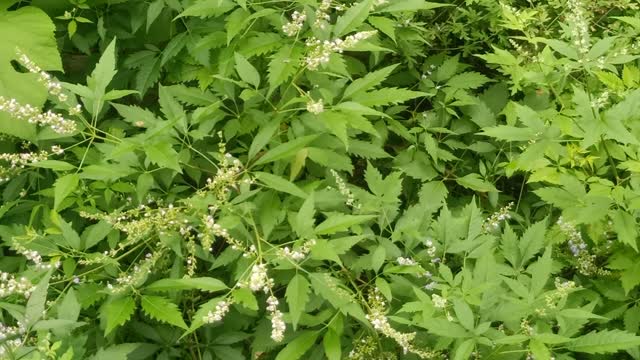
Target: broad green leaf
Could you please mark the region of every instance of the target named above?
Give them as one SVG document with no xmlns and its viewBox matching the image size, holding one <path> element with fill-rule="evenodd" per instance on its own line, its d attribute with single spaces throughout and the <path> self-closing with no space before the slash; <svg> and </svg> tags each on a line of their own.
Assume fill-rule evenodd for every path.
<svg viewBox="0 0 640 360">
<path fill-rule="evenodd" d="M 494 127 L 489 127 L 483 128 L 481 135 L 485 135 L 491 137 L 501 140 L 510 141 L 528 141 L 535 137 L 533 131 L 527 128 L 522 128 L 506 125 L 501 125 Z"/>
<path fill-rule="evenodd" d="M 464 301 L 460 299 L 455 299 L 453 302 L 455 314 L 459 321 L 461 325 L 462 325 L 468 330 L 472 331 L 475 327 L 475 322 L 473 313 L 469 305 Z"/>
<path fill-rule="evenodd" d="M 144 312 L 152 318 L 184 329 L 188 329 L 188 327 L 184 321 L 179 307 L 168 299 L 159 296 L 143 295 L 141 298 L 141 305 Z"/>
<path fill-rule="evenodd" d="M 613 227 L 616 232 L 618 236 L 618 240 L 625 244 L 630 245 L 637 253 L 638 249 L 637 245 L 638 231 L 638 226 L 636 222 L 635 216 L 629 213 L 622 210 L 618 210 L 614 212 L 612 217 L 613 223 Z"/>
<path fill-rule="evenodd" d="M 263 172 L 254 172 L 255 177 L 262 182 L 268 187 L 278 191 L 290 194 L 305 199 L 309 195 L 293 183 L 279 176 Z"/>
<path fill-rule="evenodd" d="M 456 349 L 455 354 L 454 360 L 465 360 L 470 358 L 471 354 L 472 353 L 476 343 L 474 339 L 468 339 L 458 345 Z"/>
<path fill-rule="evenodd" d="M 77 321 L 79 315 L 81 310 L 81 306 L 77 299 L 75 294 L 75 290 L 71 288 L 67 292 L 57 309 L 58 319 L 67 320 L 73 321 L 73 322 Z"/>
<path fill-rule="evenodd" d="M 301 207 L 297 213 L 295 218 L 295 222 L 294 231 L 301 237 L 305 238 L 309 238 L 313 236 L 314 227 L 315 223 L 315 214 L 314 203 L 315 205 L 314 193 L 311 193 L 304 202 Z"/>
<path fill-rule="evenodd" d="M 149 291 L 166 292 L 180 290 L 197 289 L 209 292 L 215 292 L 227 289 L 228 287 L 221 281 L 217 279 L 209 277 L 199 277 L 195 278 L 189 278 L 173 279 L 169 278 L 156 281 L 144 288 Z"/>
<path fill-rule="evenodd" d="M 104 304 L 101 310 L 101 317 L 106 320 L 105 332 L 105 336 L 109 335 L 114 329 L 128 321 L 131 317 L 135 310 L 136 305 L 133 297 L 127 295 L 115 298 L 112 298 Z"/>
<path fill-rule="evenodd" d="M 430 2 L 423 0 L 393 0 L 388 2 L 388 5 L 380 7 L 376 12 L 411 12 L 419 10 L 425 10 L 448 6 L 453 6 L 449 4 Z"/>
<path fill-rule="evenodd" d="M 236 5 L 233 1 L 229 0 L 199 0 L 192 5 L 186 8 L 183 12 L 179 14 L 176 18 L 192 16 L 196 17 L 205 18 L 217 16 L 221 15 L 233 9 Z"/>
<path fill-rule="evenodd" d="M 296 360 L 301 358 L 314 344 L 320 333 L 321 332 L 315 331 L 307 332 L 301 334 L 292 341 L 285 346 L 277 355 L 275 359 L 278 360 Z"/>
<path fill-rule="evenodd" d="M 364 93 L 362 93 L 352 97 L 354 101 L 366 106 L 378 106 L 403 103 L 409 100 L 427 95 L 426 93 L 393 87 L 389 87 Z"/>
<path fill-rule="evenodd" d="M 182 173 L 182 168 L 178 159 L 178 154 L 173 148 L 172 144 L 169 142 L 159 142 L 155 143 L 145 144 L 144 147 L 145 152 L 149 160 L 157 165 L 162 168 L 168 168 L 176 171 Z"/>
<path fill-rule="evenodd" d="M 480 87 L 486 83 L 490 81 L 488 77 L 479 73 L 475 72 L 466 72 L 459 74 L 455 75 L 447 81 L 446 85 L 458 89 L 475 89 Z"/>
<path fill-rule="evenodd" d="M 340 337 L 337 333 L 330 329 L 325 332 L 323 339 L 323 346 L 325 354 L 328 360 L 340 360 L 342 357 L 341 342 Z"/>
<path fill-rule="evenodd" d="M 29 166 L 41 168 L 51 169 L 55 171 L 67 171 L 76 169 L 75 166 L 67 162 L 56 160 L 50 160 L 43 160 L 35 163 L 30 163 Z"/>
<path fill-rule="evenodd" d="M 151 26 L 160 14 L 165 6 L 165 1 L 163 0 L 156 0 L 150 4 L 147 9 L 146 26 L 146 32 L 148 33 Z"/>
<path fill-rule="evenodd" d="M 342 262 L 338 254 L 333 246 L 328 241 L 323 239 L 318 239 L 320 240 L 316 240 L 316 244 L 311 248 L 310 258 L 316 260 L 330 260 L 335 262 L 338 264 L 342 265 Z"/>
<path fill-rule="evenodd" d="M 373 72 L 368 73 L 364 76 L 359 79 L 354 80 L 344 91 L 343 97 L 346 99 L 359 94 L 381 84 L 395 69 L 399 64 L 394 64 Z"/>
<path fill-rule="evenodd" d="M 175 98 L 168 88 L 160 85 L 159 90 L 159 102 L 162 112 L 166 118 L 171 121 L 184 121 L 186 115 L 183 108 L 179 102 Z"/>
<path fill-rule="evenodd" d="M 528 261 L 541 249 L 544 247 L 544 242 L 546 231 L 546 221 L 542 221 L 538 222 L 528 228 L 523 235 L 519 243 L 519 248 L 521 256 L 520 259 L 520 266 L 524 265 Z"/>
<path fill-rule="evenodd" d="M 0 49 L 0 95 L 8 99 L 13 98 L 24 105 L 28 104 L 39 109 L 45 102 L 47 97 L 47 89 L 38 80 L 36 75 L 16 71 L 11 62 L 18 59 L 15 49 L 19 49 L 41 68 L 46 71 L 59 71 L 63 70 L 54 34 L 55 28 L 54 24 L 46 13 L 37 7 L 23 6 L 15 10 L 5 12 L 5 8 L 0 9 L 0 32 L 3 36 L 3 43 Z M 19 121 L 10 117 L 4 112 L 0 112 L 0 133 L 9 134 L 24 139 L 34 141 L 36 136 L 36 126 L 25 121 Z"/>
<path fill-rule="evenodd" d="M 384 263 L 387 255 L 386 250 L 383 246 L 377 246 L 373 252 L 372 251 L 371 262 L 371 269 L 375 271 L 376 272 L 378 272 Z"/>
<path fill-rule="evenodd" d="M 102 54 L 91 75 L 87 80 L 87 84 L 93 93 L 93 105 L 91 113 L 96 117 L 102 108 L 105 93 L 108 86 L 117 72 L 115 52 L 116 39 L 114 38 L 104 51 Z"/>
<path fill-rule="evenodd" d="M 57 179 L 54 185 L 54 210 L 58 210 L 60 205 L 64 199 L 77 189 L 79 182 L 80 178 L 78 174 L 68 174 Z"/>
<path fill-rule="evenodd" d="M 356 215 L 338 214 L 334 214 L 336 215 L 331 215 L 324 221 L 317 226 L 315 230 L 316 234 L 320 235 L 324 235 L 333 234 L 338 232 L 345 231 L 352 226 L 363 223 L 372 219 L 376 217 L 375 215 Z"/>
<path fill-rule="evenodd" d="M 540 294 L 543 290 L 546 284 L 550 277 L 552 268 L 551 250 L 551 246 L 548 246 L 543 255 L 539 259 L 536 263 L 530 265 L 529 270 L 532 276 L 530 293 L 534 297 Z"/>
<path fill-rule="evenodd" d="M 334 37 L 340 37 L 354 30 L 363 23 L 366 19 L 372 6 L 373 0 L 363 0 L 358 3 L 348 8 L 348 9 L 342 16 L 338 17 L 333 29 Z"/>
<path fill-rule="evenodd" d="M 623 270 L 621 274 L 620 279 L 622 286 L 626 295 L 635 287 L 640 284 L 640 261 L 635 261 L 633 265 Z"/>
<path fill-rule="evenodd" d="M 536 339 L 532 339 L 529 343 L 529 348 L 531 352 L 536 359 L 540 358 L 541 359 L 549 359 L 551 358 L 551 354 L 549 350 L 545 345 L 545 344 L 540 341 Z"/>
<path fill-rule="evenodd" d="M 272 149 L 268 151 L 256 161 L 254 165 L 259 165 L 264 164 L 275 161 L 285 158 L 294 156 L 298 151 L 316 139 L 318 135 L 308 135 L 306 136 L 300 137 L 279 145 Z"/>
<path fill-rule="evenodd" d="M 129 359 L 128 354 L 132 353 L 145 344 L 131 343 L 122 343 L 120 344 L 99 349 L 95 355 L 89 359 L 92 360 L 125 360 Z"/>
<path fill-rule="evenodd" d="M 578 337 L 568 344 L 568 349 L 572 351 L 593 354 L 615 353 L 621 350 L 628 349 L 640 345 L 640 336 L 636 336 L 635 334 L 619 330 L 603 330 L 599 331 L 593 331 L 585 335 Z"/>
<path fill-rule="evenodd" d="M 289 312 L 291 317 L 291 321 L 295 331 L 300 317 L 304 311 L 305 306 L 309 299 L 309 289 L 310 285 L 306 277 L 298 273 L 290 280 L 285 293 L 287 303 L 289 306 Z"/>
<path fill-rule="evenodd" d="M 476 191 L 483 192 L 498 192 L 498 191 L 493 184 L 482 179 L 479 174 L 474 173 L 470 173 L 462 177 L 456 178 L 455 180 L 458 184 L 462 186 Z"/>
<path fill-rule="evenodd" d="M 448 338 L 465 338 L 469 336 L 469 334 L 460 324 L 454 323 L 442 318 L 434 318 L 425 320 L 423 326 L 427 328 L 432 334 Z"/>
<path fill-rule="evenodd" d="M 26 305 L 24 325 L 28 327 L 34 324 L 44 316 L 45 308 L 49 286 L 49 282 L 52 272 L 48 271 L 40 280 L 32 292 Z"/>
<path fill-rule="evenodd" d="M 242 55 L 236 52 L 234 55 L 235 61 L 235 69 L 239 76 L 243 81 L 252 85 L 256 88 L 260 85 L 260 76 L 258 72 L 252 64 Z"/>
<path fill-rule="evenodd" d="M 254 138 L 249 149 L 248 154 L 248 159 L 253 160 L 258 153 L 267 145 L 278 129 L 280 125 L 279 119 L 275 119 L 262 126 Z"/>
<path fill-rule="evenodd" d="M 256 311 L 259 309 L 257 298 L 249 288 L 237 288 L 232 291 L 232 297 L 235 303 L 240 304 L 248 309 Z"/>
<path fill-rule="evenodd" d="M 281 47 L 276 53 L 272 55 L 268 68 L 268 81 L 270 86 L 269 93 L 270 94 L 280 85 L 289 79 L 296 71 L 299 67 L 303 53 L 303 49 L 301 47 L 293 45 L 286 45 Z"/>
</svg>

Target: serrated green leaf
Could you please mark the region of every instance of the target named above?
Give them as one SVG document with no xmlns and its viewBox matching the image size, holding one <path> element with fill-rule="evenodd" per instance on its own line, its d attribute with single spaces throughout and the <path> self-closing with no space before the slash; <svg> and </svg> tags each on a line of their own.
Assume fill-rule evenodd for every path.
<svg viewBox="0 0 640 360">
<path fill-rule="evenodd" d="M 113 298 L 104 304 L 101 310 L 101 317 L 106 320 L 105 332 L 105 336 L 109 335 L 113 330 L 127 322 L 131 317 L 135 311 L 136 305 L 133 297 L 127 296 L 120 296 L 122 297 Z"/>
<path fill-rule="evenodd" d="M 157 142 L 157 143 L 144 144 L 144 149 L 147 156 L 150 161 L 156 164 L 160 167 L 167 168 L 174 170 L 181 173 L 182 169 L 178 160 L 178 154 L 173 148 L 171 142 Z"/>
<path fill-rule="evenodd" d="M 255 177 L 262 182 L 268 187 L 278 191 L 286 193 L 306 199 L 308 194 L 301 189 L 293 183 L 279 176 L 263 172 L 254 172 Z"/>
<path fill-rule="evenodd" d="M 306 146 L 316 139 L 318 135 L 309 135 L 297 138 L 279 145 L 272 149 L 268 151 L 256 161 L 254 165 L 259 165 L 264 164 L 275 161 L 285 158 L 294 156 L 298 151 Z"/>
<path fill-rule="evenodd" d="M 618 240 L 625 244 L 630 245 L 637 253 L 638 249 L 637 245 L 638 231 L 638 226 L 636 222 L 635 216 L 629 213 L 622 210 L 618 210 L 614 212 L 612 217 L 613 223 L 613 227 L 618 236 Z"/>
<path fill-rule="evenodd" d="M 235 69 L 239 76 L 243 81 L 252 85 L 256 88 L 260 85 L 260 76 L 258 72 L 252 64 L 242 55 L 236 52 L 234 53 L 235 63 Z"/>
<path fill-rule="evenodd" d="M 469 305 L 464 301 L 460 299 L 454 299 L 453 303 L 456 316 L 461 324 L 468 330 L 472 331 L 475 327 L 474 322 L 475 324 L 474 316 L 472 311 Z"/>
<path fill-rule="evenodd" d="M 466 175 L 462 177 L 456 178 L 455 180 L 458 184 L 462 186 L 476 191 L 483 192 L 498 192 L 498 191 L 493 184 L 482 179 L 479 174 L 472 173 Z"/>
<path fill-rule="evenodd" d="M 452 6 L 453 5 L 438 3 L 430 2 L 423 0 L 392 0 L 387 3 L 375 12 L 411 12 L 419 10 L 425 10 L 448 6 Z"/>
<path fill-rule="evenodd" d="M 270 86 L 269 93 L 271 93 L 277 87 L 289 79 L 296 71 L 300 65 L 300 59 L 302 58 L 303 52 L 299 46 L 292 45 L 290 46 L 282 46 L 271 58 L 268 68 L 268 81 Z"/>
<path fill-rule="evenodd" d="M 305 238 L 310 238 L 313 234 L 314 227 L 315 221 L 315 214 L 314 203 L 315 205 L 314 193 L 311 193 L 304 202 L 296 215 L 295 222 L 294 230 L 300 237 Z"/>
<path fill-rule="evenodd" d="M 320 333 L 320 332 L 315 331 L 313 332 L 309 332 L 303 333 L 297 337 L 292 341 L 285 346 L 277 355 L 275 359 L 278 360 L 296 360 L 301 358 L 314 344 Z"/>
<path fill-rule="evenodd" d="M 144 345 L 148 345 L 149 344 L 133 343 L 123 343 L 120 344 L 99 349 L 95 355 L 88 359 L 93 360 L 129 360 L 128 354 L 132 353 Z"/>
<path fill-rule="evenodd" d="M 290 280 L 286 290 L 285 296 L 288 305 L 292 324 L 295 331 L 296 327 L 302 314 L 309 299 L 309 291 L 310 285 L 306 277 L 298 273 Z"/>
<path fill-rule="evenodd" d="M 389 87 L 360 94 L 352 97 L 354 101 L 366 106 L 378 106 L 402 103 L 412 99 L 427 95 L 426 93 L 393 87 Z"/>
<path fill-rule="evenodd" d="M 362 1 L 348 8 L 348 10 L 341 16 L 337 20 L 333 30 L 334 37 L 340 37 L 354 30 L 363 23 L 366 19 L 372 6 L 373 0 L 362 0 Z"/>
<path fill-rule="evenodd" d="M 349 98 L 357 95 L 362 92 L 364 92 L 382 83 L 393 71 L 399 64 L 394 64 L 373 72 L 368 73 L 361 78 L 357 79 L 350 84 L 344 91 L 343 98 Z"/>
<path fill-rule="evenodd" d="M 141 298 L 141 305 L 144 312 L 152 318 L 184 329 L 188 329 L 188 327 L 184 321 L 181 313 L 177 305 L 172 302 L 168 299 L 159 296 L 143 295 Z"/>
<path fill-rule="evenodd" d="M 76 190 L 78 186 L 80 178 L 78 174 L 69 174 L 58 178 L 54 185 L 54 210 L 58 210 L 61 203 L 65 198 L 69 196 L 72 192 Z"/>
<path fill-rule="evenodd" d="M 345 231 L 352 226 L 368 221 L 376 217 L 373 215 L 357 215 L 335 214 L 336 215 L 331 215 L 324 221 L 317 226 L 315 230 L 316 234 L 320 235 L 324 235 L 333 234 L 341 231 Z"/>
<path fill-rule="evenodd" d="M 614 353 L 620 350 L 628 349 L 640 345 L 640 336 L 627 332 L 619 330 L 602 330 L 600 331 L 593 331 L 588 334 L 578 337 L 568 344 L 568 349 L 573 351 L 594 354 Z"/>
<path fill-rule="evenodd" d="M 48 271 L 43 278 L 42 277 L 31 294 L 26 305 L 24 325 L 28 327 L 34 324 L 44 316 L 45 308 L 49 286 L 49 282 L 52 272 Z"/>
<path fill-rule="evenodd" d="M 175 18 L 194 16 L 195 17 L 206 18 L 221 15 L 233 9 L 236 5 L 233 1 L 229 0 L 201 0 L 188 7 Z"/>
<path fill-rule="evenodd" d="M 490 79 L 484 75 L 476 72 L 466 72 L 459 74 L 455 75 L 448 80 L 446 84 L 447 86 L 458 89 L 476 89 L 480 87 L 490 81 Z"/>
</svg>

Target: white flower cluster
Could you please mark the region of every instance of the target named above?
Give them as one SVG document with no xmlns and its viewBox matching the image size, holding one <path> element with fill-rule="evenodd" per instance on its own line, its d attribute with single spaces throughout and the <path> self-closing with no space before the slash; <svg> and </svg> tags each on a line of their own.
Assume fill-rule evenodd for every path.
<svg viewBox="0 0 640 360">
<path fill-rule="evenodd" d="M 582 55 L 586 55 L 590 50 L 590 44 L 589 21 L 588 14 L 582 1 L 583 0 L 567 0 L 568 12 L 566 16 L 568 22 L 571 30 L 571 37 L 574 45 Z"/>
<path fill-rule="evenodd" d="M 312 247 L 316 245 L 316 239 L 310 239 L 303 244 L 299 249 L 293 250 L 286 246 L 278 251 L 279 255 L 284 258 L 292 260 L 297 262 L 302 260 L 308 255 L 312 248 Z"/>
<path fill-rule="evenodd" d="M 494 232 L 499 230 L 502 222 L 511 219 L 510 211 L 514 204 L 515 203 L 511 202 L 505 206 L 498 211 L 493 214 L 487 219 L 485 221 L 482 226 L 484 232 L 487 233 Z"/>
<path fill-rule="evenodd" d="M 19 170 L 25 168 L 25 166 L 39 162 L 47 159 L 49 155 L 46 151 L 39 151 L 41 152 L 19 153 L 0 153 L 0 160 L 9 163 L 7 167 L 0 165 L 0 182 L 10 180 L 10 176 Z"/>
<path fill-rule="evenodd" d="M 328 12 L 331 7 L 331 0 L 322 0 L 320 6 L 316 9 L 315 16 L 315 20 L 313 26 L 317 28 L 322 30 L 326 28 L 326 24 L 330 19 Z"/>
<path fill-rule="evenodd" d="M 307 47 L 311 48 L 309 54 L 305 57 L 304 61 L 308 69 L 313 70 L 317 70 L 320 66 L 329 63 L 331 53 L 342 53 L 343 51 L 353 47 L 359 42 L 368 38 L 376 34 L 378 31 L 362 31 L 348 36 L 343 40 L 338 38 L 333 40 L 328 40 L 322 41 L 314 37 L 309 38 L 306 42 Z"/>
<path fill-rule="evenodd" d="M 436 257 L 437 250 L 434 243 L 433 239 L 429 238 L 428 237 L 425 241 L 425 245 L 427 249 L 427 255 L 431 258 L 431 262 L 434 263 L 438 263 L 442 260 L 438 257 Z"/>
<path fill-rule="evenodd" d="M 108 291 L 113 294 L 120 294 L 126 292 L 131 287 L 139 286 L 151 272 L 152 268 L 158 259 L 162 256 L 163 252 L 161 250 L 154 253 L 147 253 L 144 258 L 139 264 L 135 265 L 130 273 L 122 273 L 115 281 L 115 285 L 111 283 L 106 284 Z"/>
<path fill-rule="evenodd" d="M 277 309 L 279 302 L 275 296 L 272 295 L 267 298 L 267 305 L 266 309 L 271 315 L 271 319 L 272 329 L 271 338 L 276 342 L 281 342 L 284 338 L 284 333 L 286 330 L 286 325 L 284 321 L 282 312 Z"/>
<path fill-rule="evenodd" d="M 331 169 L 329 171 L 334 178 L 338 187 L 340 193 L 347 198 L 346 205 L 354 207 L 359 208 L 359 204 L 356 204 L 355 196 L 348 188 L 346 183 L 335 170 Z"/>
<path fill-rule="evenodd" d="M 265 263 L 261 263 L 253 265 L 248 281 L 239 284 L 241 286 L 245 286 L 255 292 L 260 291 L 264 291 L 266 294 L 273 287 L 274 281 L 273 279 L 268 277 L 267 268 Z"/>
<path fill-rule="evenodd" d="M 376 288 L 369 296 L 369 301 L 371 309 L 370 313 L 366 315 L 366 319 L 371 323 L 375 330 L 392 339 L 402 348 L 404 355 L 410 352 L 424 359 L 432 358 L 436 355 L 432 352 L 422 350 L 414 346 L 412 342 L 416 335 L 416 333 L 403 333 L 393 328 L 385 314 L 385 302 L 378 289 Z"/>
<path fill-rule="evenodd" d="M 5 355 L 22 346 L 23 342 L 21 338 L 14 339 L 10 339 L 26 333 L 26 327 L 22 323 L 18 322 L 17 326 L 8 326 L 0 322 L 0 342 L 3 346 L 0 346 L 0 359 L 5 359 Z"/>
<path fill-rule="evenodd" d="M 223 228 L 220 224 L 216 223 L 213 215 L 205 215 L 202 220 L 205 226 L 204 232 L 198 234 L 199 239 L 200 238 L 202 245 L 205 249 L 213 250 L 212 246 L 214 240 L 214 236 L 220 237 L 232 247 L 232 249 L 242 251 L 247 255 L 248 253 L 245 248 L 245 247 L 241 242 L 230 235 L 227 229 Z"/>
<path fill-rule="evenodd" d="M 207 315 L 202 318 L 205 323 L 214 323 L 222 320 L 227 313 L 228 313 L 230 309 L 231 301 L 223 300 L 216 304 L 215 311 L 209 311 Z"/>
<path fill-rule="evenodd" d="M 58 268 L 61 262 L 57 261 L 50 263 L 45 263 L 42 257 L 38 252 L 34 250 L 30 250 L 26 248 L 21 244 L 15 241 L 11 244 L 15 251 L 23 256 L 28 260 L 34 263 L 36 270 L 48 270 Z"/>
<path fill-rule="evenodd" d="M 433 275 L 430 271 L 426 271 L 423 275 L 425 278 L 429 279 L 429 282 L 423 287 L 427 290 L 430 291 L 434 290 L 438 283 L 437 282 L 433 280 Z"/>
<path fill-rule="evenodd" d="M 318 99 L 320 100 L 316 101 L 311 100 L 307 102 L 306 107 L 307 111 L 315 115 L 317 115 L 323 112 L 324 112 L 324 108 L 323 99 Z"/>
<path fill-rule="evenodd" d="M 306 19 L 306 14 L 298 12 L 299 11 L 294 11 L 291 16 L 291 21 L 286 23 L 282 26 L 282 30 L 286 35 L 291 37 L 296 35 L 302 28 Z"/>
<path fill-rule="evenodd" d="M 416 261 L 410 258 L 406 257 L 398 257 L 396 260 L 396 262 L 400 265 L 406 266 L 410 266 L 417 265 Z"/>
<path fill-rule="evenodd" d="M 35 288 L 35 287 L 29 280 L 24 277 L 17 279 L 14 275 L 4 272 L 0 272 L 0 298 L 1 298 L 15 294 L 17 294 L 27 298 L 29 297 Z"/>
<path fill-rule="evenodd" d="M 11 116 L 21 120 L 25 120 L 30 123 L 42 126 L 48 126 L 57 133 L 62 134 L 70 134 L 76 132 L 76 125 L 73 121 L 65 119 L 64 117 L 49 110 L 45 113 L 42 113 L 39 109 L 27 104 L 28 105 L 21 105 L 16 99 L 7 99 L 1 96 L 0 97 L 0 110 L 7 113 Z"/>
<path fill-rule="evenodd" d="M 606 90 L 600 94 L 597 98 L 591 101 L 591 107 L 592 107 L 597 110 L 602 108 L 605 107 L 609 99 L 610 94 L 608 90 Z"/>
<path fill-rule="evenodd" d="M 431 298 L 433 303 L 436 308 L 442 309 L 446 308 L 447 304 L 447 302 L 446 298 L 436 294 L 432 294 Z"/>
<path fill-rule="evenodd" d="M 38 66 L 25 54 L 17 51 L 20 63 L 27 68 L 30 72 L 38 75 L 39 81 L 43 83 L 47 89 L 50 94 L 58 97 L 61 102 L 65 102 L 68 96 L 62 93 L 62 86 L 60 82 L 53 80 L 52 76 L 43 70 Z"/>
</svg>

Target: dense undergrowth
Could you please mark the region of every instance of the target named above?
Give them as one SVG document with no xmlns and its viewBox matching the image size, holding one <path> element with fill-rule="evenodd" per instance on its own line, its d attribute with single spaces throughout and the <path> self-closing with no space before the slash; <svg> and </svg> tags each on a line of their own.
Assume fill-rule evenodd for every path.
<svg viewBox="0 0 640 360">
<path fill-rule="evenodd" d="M 420 0 L 300 1 L 202 0 L 2 0 L 0 14 L 0 169 L 2 204 L 0 208 L 0 359 L 369 359 L 640 359 L 638 221 L 640 202 L 640 8 L 635 0 L 451 0 L 437 4 Z"/>
</svg>

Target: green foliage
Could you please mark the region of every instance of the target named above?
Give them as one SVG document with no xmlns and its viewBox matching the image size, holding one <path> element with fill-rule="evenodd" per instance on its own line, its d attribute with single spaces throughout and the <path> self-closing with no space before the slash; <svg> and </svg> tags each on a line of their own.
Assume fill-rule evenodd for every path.
<svg viewBox="0 0 640 360">
<path fill-rule="evenodd" d="M 640 8 L 631 0 L 456 1 L 393 0 L 261 2 L 222 0 L 18 1 L 0 1 L 0 31 L 6 36 L 0 54 L 0 194 L 0 358 L 23 359 L 425 359 L 640 359 L 640 262 L 638 258 L 640 195 Z"/>
</svg>

